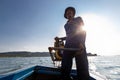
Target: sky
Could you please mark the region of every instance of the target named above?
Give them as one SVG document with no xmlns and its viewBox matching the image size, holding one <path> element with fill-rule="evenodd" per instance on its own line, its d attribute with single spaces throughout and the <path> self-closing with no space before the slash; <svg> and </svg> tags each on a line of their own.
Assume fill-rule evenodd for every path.
<svg viewBox="0 0 120 80">
<path fill-rule="evenodd" d="M 86 44 L 87 52 L 95 53 L 101 55 L 119 55 L 120 53 L 120 21 L 120 4 L 119 6 L 120 0 L 0 0 L 0 52 L 15 51 L 30 51 L 34 52 L 38 51 L 41 52 L 48 51 L 48 47 L 53 45 L 54 41 L 54 37 L 59 36 L 57 37 L 61 37 L 65 36 L 64 25 L 67 21 L 64 17 L 64 12 L 65 8 L 70 6 L 75 7 L 76 11 L 76 17 L 80 15 L 83 19 L 85 24 L 84 29 L 85 29 L 87 33 Z"/>
</svg>

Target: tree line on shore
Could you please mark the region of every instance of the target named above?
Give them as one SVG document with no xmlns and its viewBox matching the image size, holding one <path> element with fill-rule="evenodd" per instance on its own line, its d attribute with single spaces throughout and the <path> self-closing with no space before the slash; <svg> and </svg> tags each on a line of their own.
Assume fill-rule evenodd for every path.
<svg viewBox="0 0 120 80">
<path fill-rule="evenodd" d="M 12 52 L 6 52 L 0 53 L 0 57 L 46 57 L 50 56 L 49 52 L 35 52 L 21 51 L 14 51 Z M 97 56 L 97 54 L 87 53 L 88 56 Z"/>
</svg>

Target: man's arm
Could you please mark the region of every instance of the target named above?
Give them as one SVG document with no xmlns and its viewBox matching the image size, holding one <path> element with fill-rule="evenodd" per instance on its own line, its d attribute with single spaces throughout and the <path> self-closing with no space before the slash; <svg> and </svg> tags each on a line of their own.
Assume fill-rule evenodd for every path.
<svg viewBox="0 0 120 80">
<path fill-rule="evenodd" d="M 66 37 L 62 37 L 58 39 L 65 40 L 66 40 Z"/>
<path fill-rule="evenodd" d="M 85 49 L 85 45 L 86 37 L 86 31 L 82 31 L 80 41 L 80 45 L 78 46 L 82 49 Z"/>
<path fill-rule="evenodd" d="M 55 37 L 54 39 L 58 41 L 61 40 L 66 40 L 66 37 Z"/>
<path fill-rule="evenodd" d="M 77 17 L 78 23 L 79 21 L 80 26 L 84 26 L 84 22 L 82 18 L 83 17 Z"/>
</svg>

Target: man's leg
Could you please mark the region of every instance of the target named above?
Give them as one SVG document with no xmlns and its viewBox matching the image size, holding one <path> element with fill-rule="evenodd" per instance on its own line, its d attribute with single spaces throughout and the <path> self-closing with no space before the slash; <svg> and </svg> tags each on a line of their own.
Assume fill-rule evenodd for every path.
<svg viewBox="0 0 120 80">
<path fill-rule="evenodd" d="M 73 56 L 72 52 L 68 51 L 64 51 L 63 54 L 62 61 L 62 65 L 61 69 L 62 79 L 65 80 L 70 80 L 70 74 L 72 66 L 72 62 Z"/>
<path fill-rule="evenodd" d="M 83 53 L 78 53 L 75 55 L 76 63 L 77 71 L 78 79 L 81 80 L 89 80 L 89 76 L 88 63 L 86 51 L 81 52 Z"/>
</svg>

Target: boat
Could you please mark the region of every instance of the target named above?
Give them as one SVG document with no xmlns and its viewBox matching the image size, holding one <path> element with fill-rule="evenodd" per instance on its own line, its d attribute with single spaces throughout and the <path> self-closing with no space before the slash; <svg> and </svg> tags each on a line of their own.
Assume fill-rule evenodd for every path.
<svg viewBox="0 0 120 80">
<path fill-rule="evenodd" d="M 73 48 L 71 49 L 72 48 L 67 49 L 69 48 L 64 48 L 63 46 L 63 42 L 61 41 L 57 41 L 59 42 L 55 42 L 55 46 L 56 44 L 57 46 L 52 47 L 48 47 L 51 59 L 52 59 L 54 66 L 55 67 L 50 67 L 38 65 L 33 66 L 25 68 L 24 68 L 14 71 L 0 75 L 0 80 L 61 80 L 61 66 L 60 66 L 62 58 L 59 54 L 62 50 L 70 50 L 81 51 L 78 49 Z M 90 76 L 89 80 L 108 80 L 103 77 L 99 75 L 97 75 L 93 72 L 90 71 Z M 70 74 L 73 79 L 73 80 L 77 80 L 77 73 L 76 69 L 72 69 Z M 59 44 L 61 45 L 59 47 L 58 43 Z M 53 51 L 54 49 L 54 53 Z"/>
<path fill-rule="evenodd" d="M 61 80 L 61 77 L 60 68 L 51 67 L 41 66 L 36 66 L 38 65 L 27 68 L 22 69 L 8 73 L 4 74 L 0 76 L 0 80 Z M 104 78 L 102 78 L 96 75 L 96 76 L 95 78 L 95 74 L 94 76 L 90 76 L 90 79 L 88 80 L 107 80 Z M 75 69 L 72 69 L 71 73 L 71 77 L 73 77 L 73 80 L 77 80 L 77 76 L 76 71 Z M 93 75 L 92 73 L 91 75 Z"/>
</svg>

